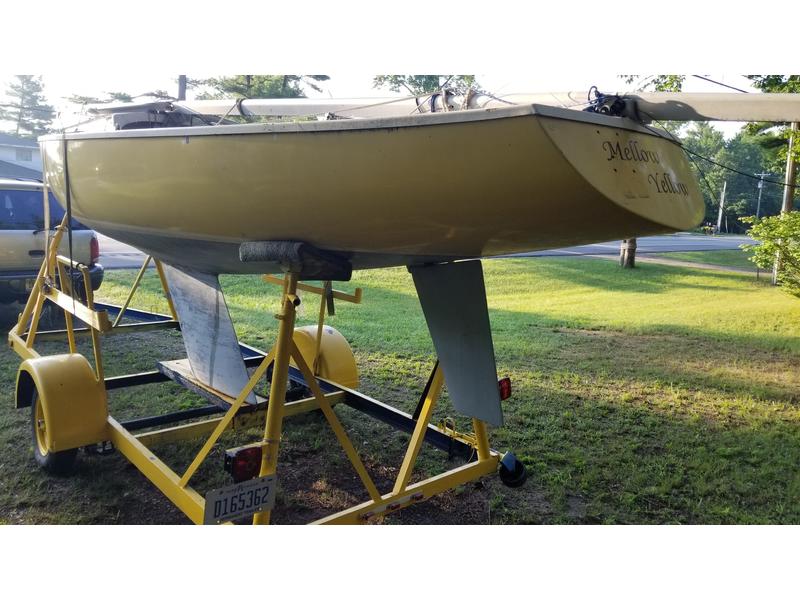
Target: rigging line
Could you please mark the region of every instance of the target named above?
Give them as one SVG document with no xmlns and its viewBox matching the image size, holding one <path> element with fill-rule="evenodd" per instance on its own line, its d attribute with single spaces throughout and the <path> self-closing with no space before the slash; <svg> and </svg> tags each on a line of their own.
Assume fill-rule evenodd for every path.
<svg viewBox="0 0 800 600">
<path fill-rule="evenodd" d="M 649 85 L 650 81 L 657 77 L 654 75 L 648 75 L 641 78 L 636 82 L 635 86 L 635 91 L 643 91 L 646 86 Z M 630 85 L 631 81 L 627 84 Z"/>
<path fill-rule="evenodd" d="M 715 189 L 709 182 L 704 171 L 694 159 L 691 153 L 686 148 L 684 144 L 658 120 L 654 119 L 651 115 L 644 113 L 647 116 L 657 122 L 668 135 L 672 138 L 673 142 L 679 145 L 684 152 L 686 152 L 689 159 L 698 171 L 712 198 L 716 198 L 718 195 Z M 656 131 L 647 125 L 643 123 L 641 124 L 649 130 L 656 132 Z"/>
<path fill-rule="evenodd" d="M 713 187 L 707 179 L 704 171 L 693 157 L 687 150 L 682 142 L 674 135 L 659 121 L 644 111 L 641 112 L 660 125 L 664 131 L 671 137 L 673 142 L 679 145 L 684 152 L 686 152 L 689 159 L 698 171 L 712 198 L 716 198 L 718 195 Z M 659 133 L 657 131 L 640 121 L 640 124 L 647 129 L 655 133 Z"/>
<path fill-rule="evenodd" d="M 416 106 L 408 115 L 412 115 L 418 112 L 422 115 L 422 107 L 432 99 L 437 92 L 432 92 L 424 96 L 414 96 Z M 423 97 L 424 101 L 420 102 Z"/>
<path fill-rule="evenodd" d="M 690 152 L 686 148 L 684 144 L 671 132 L 666 129 L 663 124 L 656 120 L 663 129 L 684 152 L 700 174 L 702 179 L 706 186 L 712 198 L 716 198 L 718 196 L 717 192 L 708 180 L 704 171 L 700 165 L 695 160 Z M 649 126 L 643 124 L 644 128 L 651 129 Z M 654 118 L 652 116 L 648 115 L 650 118 Z"/>
<path fill-rule="evenodd" d="M 366 109 L 400 102 L 413 99 L 417 100 L 423 98 L 428 98 L 431 94 L 422 94 L 416 95 L 402 96 L 385 101 L 361 105 L 353 107 L 348 107 L 342 110 L 350 111 Z M 331 114 L 336 114 L 336 111 L 331 111 Z"/>
<path fill-rule="evenodd" d="M 241 106 L 241 101 L 245 98 L 239 98 L 234 101 L 234 103 L 228 110 L 214 125 L 220 125 L 231 113 L 234 109 L 238 107 L 239 113 L 244 116 Z"/>
<path fill-rule="evenodd" d="M 486 91 L 481 91 L 477 93 L 479 93 L 488 97 L 492 99 L 512 106 L 517 104 L 517 103 L 506 100 L 503 98 Z"/>
<path fill-rule="evenodd" d="M 691 76 L 723 87 L 743 93 L 751 93 L 736 87 L 726 84 L 722 83 L 700 75 L 693 75 Z"/>
<path fill-rule="evenodd" d="M 373 108 L 374 107 L 387 105 L 413 99 L 417 102 L 417 106 L 408 114 L 413 114 L 418 111 L 420 107 L 430 100 L 431 96 L 442 92 L 438 89 L 437 91 L 395 98 L 381 102 L 362 105 L 354 107 L 349 107 L 342 110 L 351 111 Z M 482 91 L 476 92 L 498 101 L 511 105 L 517 104 L 495 96 L 488 92 Z M 337 114 L 334 110 L 330 114 Z M 418 102 L 423 99 L 423 102 Z"/>
<path fill-rule="evenodd" d="M 353 107 L 348 107 L 339 110 L 351 111 L 367 109 L 379 106 L 382 106 L 400 102 L 413 99 L 417 101 L 422 98 L 428 98 L 431 94 L 425 94 L 421 95 L 416 95 L 402 96 L 385 101 L 360 105 Z M 314 114 L 323 114 L 327 113 L 338 116 L 337 111 L 322 111 Z"/>
<path fill-rule="evenodd" d="M 549 93 L 550 96 L 559 104 L 561 108 L 565 108 L 565 109 L 569 108 L 566 104 L 561 101 L 555 94 L 556 93 Z"/>
<path fill-rule="evenodd" d="M 690 154 L 692 154 L 704 160 L 724 169 L 744 176 L 756 180 L 761 180 L 760 178 L 750 174 L 726 165 L 687 149 L 684 146 L 684 151 Z M 764 182 L 784 187 L 796 188 L 799 185 L 767 179 L 763 179 Z"/>
<path fill-rule="evenodd" d="M 73 314 L 75 310 L 75 295 L 74 291 L 75 283 L 73 272 L 74 261 L 73 256 L 72 216 L 71 194 L 67 152 L 67 141 L 66 134 L 63 134 L 64 166 L 65 193 L 66 213 L 67 219 L 66 219 L 68 238 L 68 247 L 70 264 L 68 269 L 70 282 L 69 283 L 70 295 L 72 299 Z M 59 286 L 63 289 L 65 282 L 61 281 Z"/>
<path fill-rule="evenodd" d="M 707 179 L 704 170 L 700 166 L 689 153 L 686 154 L 700 174 L 703 181 L 708 189 L 709 193 L 711 194 L 712 198 L 716 198 L 718 195 Z M 685 147 L 681 148 L 686 151 Z"/>
<path fill-rule="evenodd" d="M 640 112 L 660 125 L 664 130 L 676 143 L 680 145 L 687 154 L 696 156 L 701 159 L 711 163 L 719 167 L 755 180 L 761 180 L 761 178 L 721 163 L 686 148 L 684 144 L 679 139 L 666 129 L 663 123 L 644 111 Z M 766 179 L 763 179 L 764 182 L 784 187 L 796 188 L 798 184 L 788 184 L 784 182 Z M 642 126 L 655 133 L 658 132 L 642 122 Z"/>
</svg>

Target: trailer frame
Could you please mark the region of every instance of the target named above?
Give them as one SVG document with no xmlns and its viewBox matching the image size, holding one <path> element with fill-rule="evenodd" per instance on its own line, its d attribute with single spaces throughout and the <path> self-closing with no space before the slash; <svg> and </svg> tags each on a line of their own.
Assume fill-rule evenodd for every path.
<svg viewBox="0 0 800 600">
<path fill-rule="evenodd" d="M 226 429 L 250 429 L 263 423 L 264 435 L 256 444 L 262 454 L 259 478 L 274 478 L 284 418 L 316 409 L 323 413 L 367 492 L 368 500 L 313 522 L 317 523 L 364 523 L 498 471 L 506 484 L 516 485 L 524 481 L 524 468 L 510 452 L 502 455 L 490 447 L 486 424 L 474 418 L 472 433 L 460 433 L 446 423 L 432 424 L 432 415 L 444 385 L 444 376 L 437 360 L 413 416 L 318 374 L 316 365 L 321 356 L 321 332 L 333 299 L 361 303 L 361 289 L 352 294 L 334 290 L 328 281 L 321 287 L 299 282 L 297 273 L 287 272 L 283 278 L 266 275 L 263 281 L 283 286 L 276 345 L 267 353 L 243 343 L 239 345 L 246 367 L 256 368 L 237 397 L 231 397 L 198 381 L 187 368 L 188 360 L 159 362 L 159 369 L 110 377 L 104 376 L 101 336 L 165 329 L 181 330 L 161 263 L 148 256 L 137 274 L 125 302 L 121 306 L 95 302 L 86 267 L 56 253 L 67 226 L 66 216 L 56 231 L 23 312 L 9 334 L 9 344 L 23 360 L 17 385 L 17 407 L 30 406 L 46 386 L 36 379 L 40 362 L 67 382 L 79 377 L 75 370 L 61 373 L 55 361 L 77 356 L 76 337 L 88 335 L 92 339 L 94 381 L 72 381 L 81 389 L 97 390 L 105 407 L 109 390 L 173 381 L 207 399 L 207 406 L 120 422 L 105 412 L 102 437 L 84 446 L 108 450 L 109 443 L 137 468 L 194 523 L 209 523 L 205 498 L 189 484 L 193 476 Z M 392 490 L 379 492 L 332 407 L 341 403 L 411 435 Z M 293 336 L 300 291 L 320 295 L 320 309 L 314 360 L 302 354 Z M 129 305 L 152 259 L 169 305 L 170 315 L 133 309 Z M 415 483 L 410 481 L 423 442 L 467 461 L 463 465 Z M 175 472 L 149 448 L 156 444 L 205 437 L 206 441 L 184 473 Z M 66 329 L 37 331 L 44 304 L 48 300 L 64 310 Z M 70 354 L 42 357 L 34 348 L 35 340 L 62 339 L 66 336 Z M 269 370 L 270 393 L 266 398 L 256 395 L 257 403 L 248 405 L 245 399 Z M 45 418 L 64 400 L 75 402 L 75 398 L 39 397 Z M 63 452 L 76 450 L 53 442 L 50 449 L 47 435 L 39 438 L 41 451 Z M 253 513 L 253 524 L 270 523 L 270 505 Z M 67 271 L 77 271 L 83 275 L 84 290 L 73 289 Z M 58 440 L 59 422 L 40 423 L 40 428 Z M 74 411 L 91 410 L 91 420 L 96 418 L 97 397 L 84 407 L 79 399 Z M 300 397 L 286 397 L 290 381 L 295 393 L 301 389 Z M 135 319 L 136 323 L 121 323 L 124 315 Z M 85 325 L 76 329 L 75 318 Z"/>
</svg>

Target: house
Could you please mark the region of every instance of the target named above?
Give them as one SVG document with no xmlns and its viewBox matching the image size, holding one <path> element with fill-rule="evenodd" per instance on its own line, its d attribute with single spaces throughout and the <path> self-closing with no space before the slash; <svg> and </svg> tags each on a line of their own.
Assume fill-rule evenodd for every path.
<svg viewBox="0 0 800 600">
<path fill-rule="evenodd" d="M 42 179 L 42 167 L 39 146 L 37 140 L 23 138 L 10 134 L 0 132 L 0 177 Z"/>
</svg>

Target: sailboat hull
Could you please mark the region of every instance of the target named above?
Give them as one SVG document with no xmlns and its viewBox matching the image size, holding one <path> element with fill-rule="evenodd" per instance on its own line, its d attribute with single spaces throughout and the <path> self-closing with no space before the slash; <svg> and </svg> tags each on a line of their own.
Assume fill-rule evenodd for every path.
<svg viewBox="0 0 800 600">
<path fill-rule="evenodd" d="M 356 269 L 491 256 L 634 236 L 684 230 L 695 226 L 704 214 L 702 197 L 681 148 L 667 138 L 622 119 L 535 106 L 484 111 L 466 111 L 392 119 L 158 129 L 43 137 L 46 177 L 60 202 L 65 205 L 65 153 L 74 217 L 97 230 L 166 261 L 210 273 L 277 272 L 278 265 L 239 262 L 238 247 L 242 241 L 297 240 L 347 255 Z"/>
</svg>

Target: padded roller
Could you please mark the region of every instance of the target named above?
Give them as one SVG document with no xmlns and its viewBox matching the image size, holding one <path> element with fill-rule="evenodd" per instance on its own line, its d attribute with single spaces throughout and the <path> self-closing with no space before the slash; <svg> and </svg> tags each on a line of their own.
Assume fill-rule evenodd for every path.
<svg viewBox="0 0 800 600">
<path fill-rule="evenodd" d="M 242 262 L 265 262 L 278 263 L 287 271 L 297 273 L 300 279 L 349 281 L 352 274 L 352 265 L 348 260 L 339 255 L 332 252 L 322 250 L 308 243 L 296 241 L 252 241 L 240 244 L 239 251 L 239 257 Z"/>
</svg>

